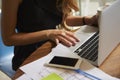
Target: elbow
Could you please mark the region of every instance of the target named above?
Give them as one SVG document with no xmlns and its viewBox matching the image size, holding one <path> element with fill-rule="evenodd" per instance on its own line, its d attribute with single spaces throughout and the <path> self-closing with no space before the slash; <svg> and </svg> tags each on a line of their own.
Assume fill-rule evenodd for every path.
<svg viewBox="0 0 120 80">
<path fill-rule="evenodd" d="M 14 46 L 15 44 L 14 34 L 9 33 L 9 34 L 2 33 L 2 40 L 4 45 L 7 46 Z"/>
<path fill-rule="evenodd" d="M 7 41 L 5 41 L 3 40 L 4 45 L 7 46 L 13 46 L 11 42 Z"/>
<path fill-rule="evenodd" d="M 13 42 L 9 39 L 7 38 L 3 38 L 2 40 L 4 45 L 7 46 L 13 46 Z"/>
</svg>

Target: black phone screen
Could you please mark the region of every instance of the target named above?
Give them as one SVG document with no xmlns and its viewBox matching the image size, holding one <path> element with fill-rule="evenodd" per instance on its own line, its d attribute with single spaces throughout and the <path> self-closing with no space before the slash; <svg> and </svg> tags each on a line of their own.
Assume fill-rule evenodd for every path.
<svg viewBox="0 0 120 80">
<path fill-rule="evenodd" d="M 48 63 L 55 64 L 68 66 L 70 66 L 74 67 L 78 60 L 77 58 L 70 58 L 66 57 L 54 56 L 53 59 Z"/>
</svg>

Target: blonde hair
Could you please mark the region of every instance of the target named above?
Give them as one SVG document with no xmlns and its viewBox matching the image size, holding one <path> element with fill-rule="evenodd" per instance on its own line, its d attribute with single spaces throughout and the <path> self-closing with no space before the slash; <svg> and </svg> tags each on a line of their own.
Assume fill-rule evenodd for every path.
<svg viewBox="0 0 120 80">
<path fill-rule="evenodd" d="M 66 27 L 66 21 L 65 23 L 67 16 L 71 14 L 72 10 L 79 11 L 78 5 L 77 4 L 77 0 L 57 0 L 57 5 L 58 9 L 61 9 L 63 14 L 63 19 L 61 25 L 61 26 Z"/>
<path fill-rule="evenodd" d="M 76 11 L 80 10 L 79 9 L 77 5 L 77 0 L 62 0 L 62 8 L 63 16 L 63 20 L 65 20 L 68 15 L 72 12 L 72 9 Z"/>
</svg>

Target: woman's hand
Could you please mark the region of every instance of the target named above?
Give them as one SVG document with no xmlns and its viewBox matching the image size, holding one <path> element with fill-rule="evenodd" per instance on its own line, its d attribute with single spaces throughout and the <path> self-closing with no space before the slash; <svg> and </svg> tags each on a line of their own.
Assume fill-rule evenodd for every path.
<svg viewBox="0 0 120 80">
<path fill-rule="evenodd" d="M 47 35 L 48 39 L 54 41 L 56 44 L 61 43 L 66 46 L 70 47 L 71 46 L 75 46 L 76 43 L 80 41 L 75 37 L 73 33 L 68 31 L 63 30 L 59 30 L 57 29 L 55 30 L 48 30 Z"/>
<path fill-rule="evenodd" d="M 88 25 L 98 27 L 99 23 L 98 25 L 99 21 L 98 23 L 99 19 L 99 17 L 98 13 L 92 16 L 84 16 L 82 19 L 82 20 L 84 23 L 84 25 Z"/>
<path fill-rule="evenodd" d="M 91 25 L 94 26 L 98 27 L 99 15 L 97 14 L 91 17 Z"/>
</svg>

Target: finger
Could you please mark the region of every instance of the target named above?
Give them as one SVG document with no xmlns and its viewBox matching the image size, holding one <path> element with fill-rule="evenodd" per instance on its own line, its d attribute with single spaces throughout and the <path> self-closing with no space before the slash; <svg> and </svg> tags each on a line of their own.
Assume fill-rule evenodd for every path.
<svg viewBox="0 0 120 80">
<path fill-rule="evenodd" d="M 59 41 L 56 37 L 55 42 L 58 46 L 59 42 Z"/>
<path fill-rule="evenodd" d="M 72 43 L 72 46 L 75 46 L 76 42 L 76 40 L 72 37 L 67 35 L 62 38 L 64 38 L 71 43 Z"/>
<path fill-rule="evenodd" d="M 59 41 L 66 46 L 68 46 L 69 47 L 73 45 L 73 43 L 72 43 L 68 40 L 65 38 L 61 36 L 58 36 Z"/>
<path fill-rule="evenodd" d="M 72 38 L 77 42 L 81 41 L 71 32 L 66 31 L 66 35 L 67 35 Z"/>
<path fill-rule="evenodd" d="M 76 43 L 76 40 L 70 36 L 68 34 L 67 36 L 64 30 L 61 35 L 58 36 L 62 36 L 60 38 L 65 40 L 65 39 L 71 43 L 72 43 L 73 47 Z"/>
</svg>

